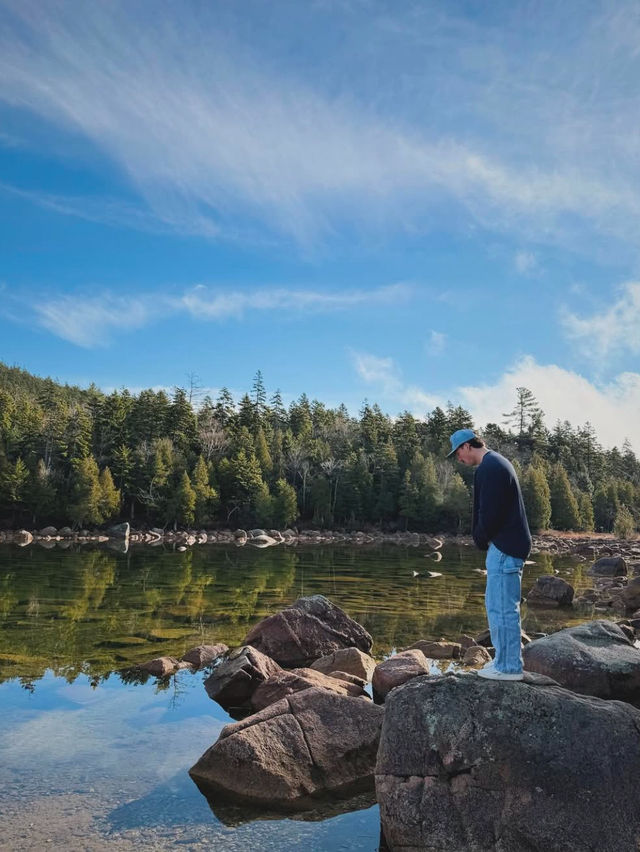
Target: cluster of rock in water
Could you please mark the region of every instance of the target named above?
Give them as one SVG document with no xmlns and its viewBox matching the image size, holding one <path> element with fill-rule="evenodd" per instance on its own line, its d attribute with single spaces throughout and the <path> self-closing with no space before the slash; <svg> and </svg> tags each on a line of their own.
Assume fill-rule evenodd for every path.
<svg viewBox="0 0 640 852">
<path fill-rule="evenodd" d="M 435 536 L 410 532 L 396 532 L 392 533 L 356 531 L 345 532 L 307 529 L 298 530 L 288 528 L 282 531 L 272 529 L 234 530 L 166 530 L 162 528 L 153 528 L 149 530 L 131 530 L 129 522 L 125 522 L 102 530 L 73 529 L 67 526 L 59 528 L 48 526 L 38 530 L 0 530 L 0 543 L 10 543 L 25 546 L 35 542 L 46 547 L 75 543 L 95 543 L 122 542 L 155 546 L 163 544 L 175 545 L 178 550 L 185 550 L 193 545 L 210 544 L 233 544 L 239 547 L 249 545 L 259 548 L 281 545 L 342 543 L 349 544 L 372 544 L 391 543 L 417 547 L 427 545 L 436 550 L 442 546 L 445 535 Z M 470 539 L 463 539 L 461 543 L 469 543 Z"/>
<path fill-rule="evenodd" d="M 504 683 L 479 679 L 470 668 L 492 658 L 489 633 L 450 641 L 420 641 L 378 663 L 371 655 L 373 640 L 365 629 L 323 596 L 304 597 L 254 626 L 239 649 L 203 645 L 178 661 L 166 658 L 147 664 L 147 670 L 163 675 L 184 666 L 212 666 L 204 685 L 208 694 L 239 721 L 227 725 L 189 772 L 219 816 L 227 822 L 282 812 L 318 817 L 380 803 L 382 847 L 394 850 L 638 850 L 640 838 L 640 689 L 640 650 L 636 646 L 636 629 L 640 628 L 640 577 L 620 586 L 619 598 L 630 617 L 620 621 L 596 620 L 535 638 L 523 635 L 524 681 Z M 538 580 L 537 604 L 571 605 L 556 576 Z M 597 580 L 625 578 L 628 567 L 623 559 L 609 558 L 590 567 Z"/>
</svg>

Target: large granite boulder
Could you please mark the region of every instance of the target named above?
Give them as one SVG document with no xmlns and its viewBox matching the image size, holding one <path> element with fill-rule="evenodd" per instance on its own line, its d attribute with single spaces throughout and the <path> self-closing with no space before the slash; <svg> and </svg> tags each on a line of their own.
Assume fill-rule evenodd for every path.
<svg viewBox="0 0 640 852">
<path fill-rule="evenodd" d="M 250 709 L 251 697 L 260 684 L 281 671 L 280 666 L 271 659 L 252 647 L 246 646 L 235 650 L 222 664 L 217 667 L 204 683 L 207 694 L 225 709 L 230 710 Z"/>
<path fill-rule="evenodd" d="M 524 666 L 526 670 L 549 676 L 562 685 L 578 693 L 598 696 L 602 698 L 636 702 L 640 699 L 640 652 L 617 624 L 610 621 L 599 620 L 564 629 L 529 643 L 523 650 Z"/>
<path fill-rule="evenodd" d="M 285 667 L 305 666 L 320 657 L 328 655 L 342 648 L 354 647 L 368 654 L 373 644 L 371 636 L 362 626 L 350 618 L 345 612 L 321 595 L 301 598 L 275 615 L 267 617 L 254 626 L 246 638 L 244 644 L 251 645 Z"/>
<path fill-rule="evenodd" d="M 607 556 L 599 559 L 589 568 L 587 573 L 591 575 L 602 576 L 625 576 L 628 572 L 626 563 L 623 557 L 619 556 Z"/>
<path fill-rule="evenodd" d="M 320 689 L 311 688 L 291 695 L 238 723 L 226 725 L 215 744 L 208 749 L 190 770 L 190 774 L 206 795 L 216 792 L 220 797 L 288 810 L 312 807 L 314 798 L 329 796 L 344 797 L 373 785 L 373 777 L 380 732 L 384 711 L 367 699 L 346 697 Z"/>
<path fill-rule="evenodd" d="M 296 692 L 311 688 L 322 688 L 341 695 L 356 697 L 366 696 L 364 689 L 359 685 L 324 674 L 309 668 L 300 668 L 287 671 L 281 670 L 259 685 L 251 697 L 251 703 L 254 710 L 258 711 Z"/>
<path fill-rule="evenodd" d="M 528 605 L 535 605 L 551 607 L 566 606 L 571 606 L 574 595 L 574 588 L 567 582 L 561 578 L 551 575 L 546 575 L 538 577 L 535 584 L 527 595 L 526 600 Z"/>
<path fill-rule="evenodd" d="M 428 660 L 419 649 L 411 649 L 401 652 L 385 660 L 377 665 L 374 671 L 372 681 L 373 694 L 376 702 L 382 702 L 390 691 L 411 679 L 429 673 L 430 667 Z"/>
<path fill-rule="evenodd" d="M 384 834 L 390 850 L 435 850 L 439 852 L 525 852 L 631 852 L 637 850 L 640 837 L 640 711 L 626 704 L 577 695 L 560 687 L 518 682 L 503 683 L 483 680 L 470 674 L 416 678 L 388 696 L 376 770 L 376 789 Z"/>
<path fill-rule="evenodd" d="M 360 678 L 366 682 L 370 681 L 376 665 L 375 660 L 369 655 L 353 647 L 338 650 L 313 662 L 309 667 L 325 674 L 330 674 L 337 671 L 346 672 Z"/>
</svg>

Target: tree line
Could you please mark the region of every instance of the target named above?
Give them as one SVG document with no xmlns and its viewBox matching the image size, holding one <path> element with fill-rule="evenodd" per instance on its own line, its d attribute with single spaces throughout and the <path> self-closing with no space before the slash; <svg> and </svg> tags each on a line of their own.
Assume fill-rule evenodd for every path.
<svg viewBox="0 0 640 852">
<path fill-rule="evenodd" d="M 304 394 L 286 407 L 278 390 L 269 397 L 259 370 L 249 391 L 236 400 L 226 387 L 215 398 L 199 398 L 196 380 L 169 393 L 151 388 L 134 395 L 125 389 L 106 394 L 93 385 L 86 389 L 64 385 L 0 363 L 0 521 L 5 527 L 68 523 L 78 528 L 128 520 L 139 526 L 286 527 L 291 524 L 347 528 L 375 527 L 390 530 L 468 532 L 470 525 L 472 471 L 445 459 L 452 431 L 476 425 L 467 409 L 451 403 L 417 418 L 406 410 L 394 419 L 366 401 L 357 416 L 351 416 L 344 405 L 332 409 Z M 519 473 L 532 529 L 613 531 L 629 537 L 637 528 L 640 515 L 640 464 L 628 441 L 621 448 L 603 449 L 590 423 L 577 428 L 564 421 L 549 429 L 532 392 L 517 387 L 514 409 L 504 414 L 501 424 L 491 423 L 479 430 L 489 446 L 511 459 Z"/>
</svg>

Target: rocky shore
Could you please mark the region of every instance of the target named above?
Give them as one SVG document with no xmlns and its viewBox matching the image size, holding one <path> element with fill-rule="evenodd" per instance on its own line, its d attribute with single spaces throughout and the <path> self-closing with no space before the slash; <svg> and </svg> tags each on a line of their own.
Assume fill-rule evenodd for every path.
<svg viewBox="0 0 640 852">
<path fill-rule="evenodd" d="M 319 595 L 300 599 L 256 624 L 239 647 L 199 646 L 179 660 L 164 657 L 139 667 L 139 671 L 164 677 L 182 668 L 205 669 L 205 692 L 234 718 L 189 771 L 218 817 L 228 824 L 285 813 L 315 819 L 380 803 L 382 850 L 541 850 L 637 850 L 640 839 L 640 648 L 640 613 L 635 610 L 640 578 L 629 578 L 629 564 L 619 555 L 597 559 L 587 569 L 595 578 L 623 583 L 619 599 L 625 618 L 592 620 L 548 635 L 522 636 L 525 676 L 522 682 L 498 683 L 477 678 L 473 671 L 493 656 L 488 631 L 476 636 L 461 635 L 435 641 L 425 638 L 383 660 L 375 659 L 371 634 L 330 601 Z M 537 606 L 572 606 L 565 591 L 564 599 L 538 597 Z M 556 584 L 541 584 L 549 594 Z"/>
<path fill-rule="evenodd" d="M 178 549 L 207 544 L 232 544 L 239 547 L 250 546 L 261 548 L 279 545 L 292 546 L 299 544 L 343 544 L 366 545 L 392 544 L 415 547 L 425 547 L 437 552 L 445 544 L 472 546 L 471 536 L 446 533 L 429 534 L 412 532 L 384 532 L 375 530 L 355 531 L 288 528 L 284 530 L 267 529 L 167 530 L 162 528 L 132 529 L 128 521 L 103 530 L 73 529 L 67 526 L 59 528 L 49 526 L 39 529 L 0 530 L 0 542 L 25 546 L 35 543 L 45 547 L 68 546 L 73 543 L 83 544 L 94 543 L 144 544 L 149 546 L 170 545 Z M 616 555 L 640 561 L 640 540 L 623 540 L 614 538 L 611 534 L 565 534 L 549 532 L 533 536 L 532 554 L 543 553 L 574 556 L 585 561 L 602 556 Z"/>
</svg>

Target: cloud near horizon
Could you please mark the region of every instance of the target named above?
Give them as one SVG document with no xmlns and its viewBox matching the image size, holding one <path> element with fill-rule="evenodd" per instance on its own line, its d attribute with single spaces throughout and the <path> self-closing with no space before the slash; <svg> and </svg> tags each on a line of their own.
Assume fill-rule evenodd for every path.
<svg viewBox="0 0 640 852">
<path fill-rule="evenodd" d="M 505 371 L 501 377 L 492 383 L 454 387 L 445 393 L 431 394 L 425 390 L 405 384 L 400 371 L 392 358 L 382 358 L 366 353 L 354 353 L 354 367 L 362 380 L 385 396 L 387 403 L 409 408 L 416 416 L 423 417 L 437 405 L 444 408 L 449 399 L 469 410 L 478 428 L 482 428 L 491 422 L 503 425 L 503 413 L 512 409 L 516 399 L 516 388 L 522 386 L 532 391 L 545 414 L 545 422 L 550 429 L 559 421 L 568 421 L 576 428 L 588 421 L 594 426 L 599 439 L 605 447 L 621 446 L 628 438 L 636 453 L 640 452 L 640 373 L 623 372 L 606 384 L 596 384 L 577 373 L 552 364 L 541 365 L 531 356 L 523 357 Z"/>
</svg>

